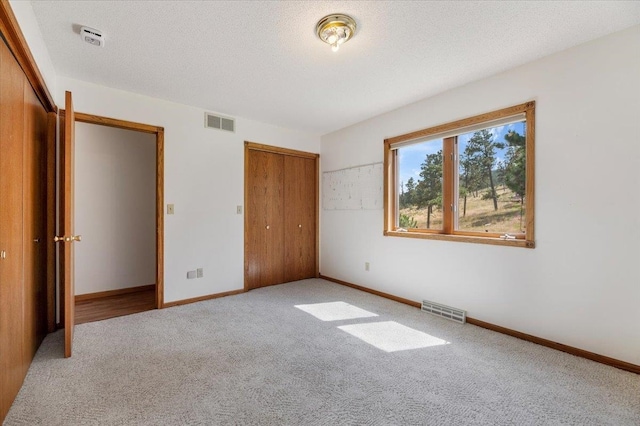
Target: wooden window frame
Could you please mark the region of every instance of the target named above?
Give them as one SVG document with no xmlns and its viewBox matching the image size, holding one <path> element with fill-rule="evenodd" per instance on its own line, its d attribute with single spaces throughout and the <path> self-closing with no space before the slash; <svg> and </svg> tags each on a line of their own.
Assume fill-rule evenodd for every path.
<svg viewBox="0 0 640 426">
<path fill-rule="evenodd" d="M 384 140 L 384 236 L 390 236 L 476 243 L 531 248 L 535 248 L 534 229 L 535 172 L 535 100 L 521 104 L 420 130 Z M 526 176 L 525 191 L 527 200 L 525 215 L 525 232 L 514 239 L 505 239 L 499 234 L 455 230 L 455 211 L 451 209 L 443 215 L 443 227 L 439 230 L 420 229 L 398 230 L 398 221 L 397 148 L 393 148 L 396 144 L 413 141 L 420 142 L 427 138 L 486 123 L 488 127 L 497 120 L 524 114 L 526 122 Z M 453 205 L 456 185 L 453 156 L 457 136 L 443 137 L 443 206 Z"/>
</svg>

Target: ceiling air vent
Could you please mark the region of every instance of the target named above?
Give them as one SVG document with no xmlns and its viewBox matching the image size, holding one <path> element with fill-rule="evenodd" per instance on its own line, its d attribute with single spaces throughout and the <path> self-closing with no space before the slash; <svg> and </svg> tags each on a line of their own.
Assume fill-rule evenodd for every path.
<svg viewBox="0 0 640 426">
<path fill-rule="evenodd" d="M 235 132 L 235 119 L 230 118 L 216 115 L 209 113 L 205 113 L 205 127 L 210 128 L 222 130 L 231 132 Z"/>
</svg>

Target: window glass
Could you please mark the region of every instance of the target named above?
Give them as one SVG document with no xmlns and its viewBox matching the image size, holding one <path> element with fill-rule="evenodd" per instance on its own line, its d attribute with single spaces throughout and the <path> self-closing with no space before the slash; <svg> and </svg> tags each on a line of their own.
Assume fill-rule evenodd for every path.
<svg viewBox="0 0 640 426">
<path fill-rule="evenodd" d="M 418 143 L 403 147 L 398 149 L 398 179 L 399 183 L 398 198 L 398 221 L 397 226 L 404 229 L 419 228 L 424 229 L 441 230 L 443 225 L 443 211 L 442 207 L 443 191 L 443 139 L 438 139 Z"/>
<path fill-rule="evenodd" d="M 502 126 L 488 128 L 458 136 L 457 141 L 458 174 L 457 189 L 457 223 L 456 230 L 467 232 L 478 232 L 508 234 L 520 234 L 525 232 L 525 211 L 526 207 L 525 186 L 526 169 L 525 146 L 525 120 Z"/>
</svg>

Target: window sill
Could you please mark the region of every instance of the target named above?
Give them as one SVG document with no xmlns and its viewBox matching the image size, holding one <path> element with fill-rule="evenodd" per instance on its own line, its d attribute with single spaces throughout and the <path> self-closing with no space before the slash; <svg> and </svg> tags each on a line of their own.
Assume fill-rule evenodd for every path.
<svg viewBox="0 0 640 426">
<path fill-rule="evenodd" d="M 482 237 L 442 234 L 415 232 L 389 231 L 385 231 L 384 234 L 386 236 L 412 238 L 436 240 L 461 242 L 485 244 L 506 246 L 528 248 L 535 248 L 535 242 L 521 239 L 515 239 L 507 240 L 500 238 Z"/>
</svg>

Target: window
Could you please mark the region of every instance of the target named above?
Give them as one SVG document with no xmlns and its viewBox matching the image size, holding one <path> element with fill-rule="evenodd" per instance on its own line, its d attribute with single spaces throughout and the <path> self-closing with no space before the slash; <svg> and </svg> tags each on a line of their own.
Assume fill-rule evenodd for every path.
<svg viewBox="0 0 640 426">
<path fill-rule="evenodd" d="M 385 140 L 385 235 L 472 242 L 534 248 L 534 120 L 535 102 L 531 102 L 395 137 Z"/>
</svg>

